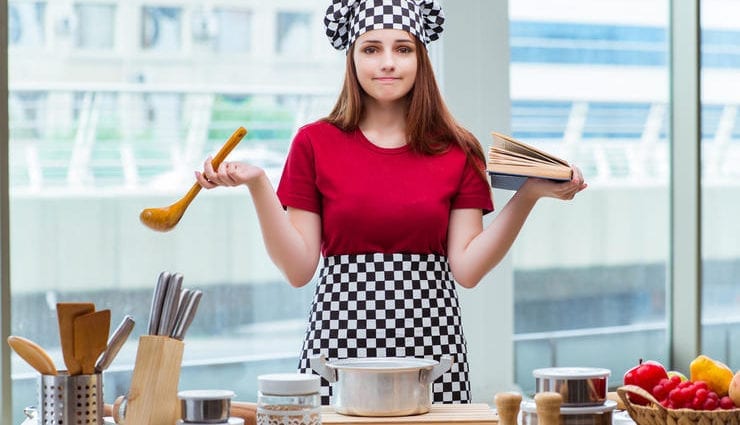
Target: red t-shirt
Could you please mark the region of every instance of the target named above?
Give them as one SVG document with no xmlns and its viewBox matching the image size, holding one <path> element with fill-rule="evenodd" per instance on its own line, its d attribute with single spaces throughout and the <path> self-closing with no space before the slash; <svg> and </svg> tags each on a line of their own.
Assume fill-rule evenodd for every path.
<svg viewBox="0 0 740 425">
<path fill-rule="evenodd" d="M 476 208 L 488 213 L 493 210 L 490 186 L 473 167 L 468 165 L 463 150 L 456 145 L 443 154 L 427 155 L 412 152 L 408 146 L 397 148 L 381 148 L 371 143 L 360 131 L 344 132 L 328 122 L 320 121 L 301 127 L 293 140 L 277 192 L 282 205 L 314 212 L 321 215 L 322 231 L 321 251 L 324 256 L 343 254 L 376 253 L 409 253 L 446 255 L 448 223 L 451 209 Z"/>
</svg>

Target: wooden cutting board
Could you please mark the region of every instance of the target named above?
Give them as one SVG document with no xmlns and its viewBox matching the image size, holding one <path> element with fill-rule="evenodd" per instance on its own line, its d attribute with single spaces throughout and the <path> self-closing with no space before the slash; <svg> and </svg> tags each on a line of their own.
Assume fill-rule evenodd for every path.
<svg viewBox="0 0 740 425">
<path fill-rule="evenodd" d="M 326 406 L 322 408 L 322 425 L 358 424 L 369 425 L 437 424 L 494 425 L 498 424 L 498 416 L 487 403 L 478 404 L 432 404 L 430 412 L 425 414 L 399 417 L 370 417 L 348 416 L 336 413 L 332 408 Z"/>
</svg>

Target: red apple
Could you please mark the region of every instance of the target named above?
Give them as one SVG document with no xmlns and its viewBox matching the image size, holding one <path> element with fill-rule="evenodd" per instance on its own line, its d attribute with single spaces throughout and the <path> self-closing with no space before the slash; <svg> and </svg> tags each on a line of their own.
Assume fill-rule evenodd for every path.
<svg viewBox="0 0 740 425">
<path fill-rule="evenodd" d="M 640 387 L 652 394 L 653 388 L 659 383 L 661 379 L 668 379 L 668 375 L 664 366 L 658 362 L 653 360 L 643 361 L 641 358 L 638 365 L 628 370 L 624 375 L 623 381 L 625 385 L 635 385 Z M 630 395 L 630 401 L 639 405 L 647 405 L 649 402 L 645 398 L 635 395 Z"/>
</svg>

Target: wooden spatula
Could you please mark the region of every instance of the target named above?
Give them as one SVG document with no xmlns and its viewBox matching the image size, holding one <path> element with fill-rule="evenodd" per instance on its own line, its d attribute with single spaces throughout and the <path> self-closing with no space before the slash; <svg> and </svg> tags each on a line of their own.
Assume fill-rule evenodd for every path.
<svg viewBox="0 0 740 425">
<path fill-rule="evenodd" d="M 65 303 L 57 303 L 57 312 L 61 345 L 63 357 L 69 375 L 79 375 L 81 372 L 81 366 L 75 358 L 74 349 L 75 342 L 74 333 L 74 322 L 75 318 L 81 315 L 94 312 L 96 306 L 92 303 L 63 302 Z"/>
<path fill-rule="evenodd" d="M 100 354 L 106 349 L 108 337 L 110 329 L 110 319 L 111 311 L 106 309 L 82 315 L 75 318 L 74 323 L 74 354 L 75 358 L 81 367 L 82 374 L 93 374 L 95 371 L 95 365 Z"/>
</svg>

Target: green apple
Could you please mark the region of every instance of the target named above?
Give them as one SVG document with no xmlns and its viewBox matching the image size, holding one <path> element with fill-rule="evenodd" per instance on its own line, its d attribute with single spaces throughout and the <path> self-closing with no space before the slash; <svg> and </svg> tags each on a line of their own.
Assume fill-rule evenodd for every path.
<svg viewBox="0 0 740 425">
<path fill-rule="evenodd" d="M 682 372 L 672 370 L 667 372 L 669 379 L 673 376 L 677 376 L 680 378 L 681 382 L 686 381 L 688 381 L 688 379 Z"/>
</svg>

